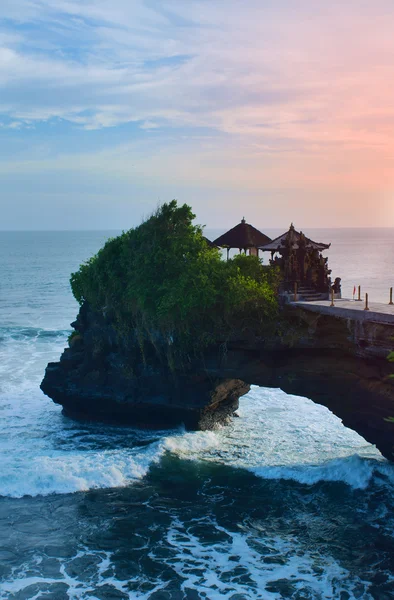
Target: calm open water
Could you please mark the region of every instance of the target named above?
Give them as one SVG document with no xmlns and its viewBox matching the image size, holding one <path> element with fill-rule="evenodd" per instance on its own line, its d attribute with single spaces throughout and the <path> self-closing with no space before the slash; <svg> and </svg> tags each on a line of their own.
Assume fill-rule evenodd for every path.
<svg viewBox="0 0 394 600">
<path fill-rule="evenodd" d="M 185 433 L 182 429 L 158 432 L 75 422 L 61 415 L 61 410 L 38 390 L 47 361 L 58 360 L 78 308 L 68 288 L 69 273 L 99 248 L 111 232 L 0 232 L 0 599 L 100 600 L 133 599 L 169 600 L 188 599 L 378 599 L 394 599 L 394 466 L 388 463 L 375 448 L 345 426 L 325 408 L 303 398 L 256 387 L 241 401 L 239 416 L 230 426 L 214 432 Z M 389 285 L 394 285 L 394 230 L 323 230 L 305 232 L 318 241 L 332 241 L 329 255 L 334 277 L 341 276 L 345 295 L 351 295 L 353 286 L 360 284 L 373 301 L 387 301 Z M 209 238 L 221 233 L 206 231 Z M 266 231 L 272 237 L 281 231 Z"/>
</svg>

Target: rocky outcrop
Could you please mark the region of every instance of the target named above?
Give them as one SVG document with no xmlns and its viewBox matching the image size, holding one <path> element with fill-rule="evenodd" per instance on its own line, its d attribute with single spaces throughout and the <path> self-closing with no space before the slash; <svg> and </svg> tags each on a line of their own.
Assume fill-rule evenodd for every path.
<svg viewBox="0 0 394 600">
<path fill-rule="evenodd" d="M 312 313 L 302 308 L 290 309 L 284 321 L 286 327 L 275 336 L 268 339 L 252 336 L 221 342 L 207 350 L 201 358 L 192 360 L 182 371 L 172 372 L 166 363 L 158 359 L 157 346 L 165 342 L 153 333 L 141 352 L 141 342 L 134 331 L 122 339 L 107 317 L 93 313 L 85 304 L 73 326 L 77 333 L 58 363 L 49 363 L 41 386 L 43 391 L 63 407 L 66 413 L 75 416 L 161 427 L 183 422 L 190 429 L 210 429 L 217 423 L 226 423 L 238 406 L 239 398 L 248 391 L 251 384 L 279 388 L 290 394 L 305 396 L 327 407 L 368 441 L 376 445 L 387 458 L 393 459 L 394 425 L 386 419 L 394 414 L 394 380 L 389 377 L 391 369 L 386 357 L 393 344 L 394 324 L 356 321 L 323 314 Z"/>
<path fill-rule="evenodd" d="M 283 338 L 283 346 L 267 350 L 249 346 L 244 348 L 236 344 L 227 354 L 226 365 L 213 373 L 229 377 L 235 374 L 244 381 L 265 387 L 277 387 L 290 394 L 303 396 L 327 407 L 342 420 L 345 425 L 355 430 L 368 441 L 376 445 L 383 455 L 394 460 L 394 424 L 387 420 L 394 415 L 394 380 L 390 377 L 394 366 L 387 361 L 387 356 L 393 345 L 394 323 L 354 320 L 314 313 L 302 308 L 294 308 L 287 324 L 291 325 Z"/>
<path fill-rule="evenodd" d="M 108 318 L 93 311 L 85 304 L 81 309 L 77 319 L 72 325 L 76 331 L 70 342 L 70 347 L 64 351 L 58 363 L 49 363 L 40 388 L 57 403 L 62 405 L 66 414 L 74 417 L 134 424 L 159 428 L 184 423 L 188 429 L 212 429 L 216 423 L 225 424 L 238 408 L 238 398 L 249 391 L 250 386 L 238 378 L 228 377 L 207 373 L 200 360 L 181 371 L 172 371 L 157 352 L 157 346 L 169 344 L 156 335 L 154 340 L 144 340 L 135 332 L 130 332 L 127 336 L 119 333 Z"/>
</svg>

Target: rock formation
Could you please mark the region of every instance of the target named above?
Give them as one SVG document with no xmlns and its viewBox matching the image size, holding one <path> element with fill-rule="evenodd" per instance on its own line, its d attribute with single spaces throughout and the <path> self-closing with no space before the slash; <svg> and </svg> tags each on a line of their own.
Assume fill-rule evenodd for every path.
<svg viewBox="0 0 394 600">
<path fill-rule="evenodd" d="M 207 349 L 202 356 L 192 358 L 182 370 L 171 371 L 166 363 L 158 358 L 157 345 L 165 343 L 152 334 L 141 352 L 141 341 L 133 332 L 126 338 L 118 333 L 108 317 L 93 311 L 85 303 L 73 325 L 75 332 L 59 362 L 48 364 L 41 389 L 63 407 L 66 414 L 77 417 L 163 428 L 183 422 L 188 429 L 210 429 L 218 423 L 226 423 L 238 406 L 239 398 L 247 393 L 251 384 L 282 389 L 288 393 L 307 397 L 326 406 L 352 428 L 378 447 L 384 456 L 393 460 L 394 425 L 385 419 L 394 415 L 394 380 L 389 378 L 390 366 L 386 357 L 392 345 L 394 325 L 361 322 L 312 313 L 301 308 L 291 309 L 285 320 L 286 330 L 273 339 L 231 339 L 225 343 L 221 341 Z"/>
<path fill-rule="evenodd" d="M 66 414 L 78 417 L 158 427 L 164 427 L 184 423 L 188 429 L 210 429 L 217 423 L 226 423 L 238 406 L 238 398 L 249 391 L 250 386 L 237 378 L 229 378 L 208 374 L 202 367 L 202 363 L 192 365 L 185 371 L 174 372 L 159 358 L 151 340 L 145 340 L 143 352 L 141 349 L 141 340 L 132 333 L 126 340 L 120 336 L 109 319 L 93 311 L 85 304 L 81 309 L 77 319 L 72 325 L 77 333 L 70 339 L 70 348 L 65 349 L 59 363 L 48 363 L 41 389 L 57 403 L 62 405 Z M 159 339 L 155 344 L 166 343 Z"/>
</svg>

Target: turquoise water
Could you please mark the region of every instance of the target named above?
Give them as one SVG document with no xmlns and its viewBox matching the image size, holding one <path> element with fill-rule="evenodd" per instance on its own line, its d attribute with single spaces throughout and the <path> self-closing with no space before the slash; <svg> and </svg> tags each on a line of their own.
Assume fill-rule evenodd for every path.
<svg viewBox="0 0 394 600">
<path fill-rule="evenodd" d="M 231 425 L 213 432 L 149 431 L 77 422 L 63 416 L 60 409 L 38 390 L 46 364 L 59 358 L 78 308 L 69 291 L 68 275 L 101 246 L 111 232 L 1 232 L 0 357 L 0 599 L 150 599 L 154 600 L 205 599 L 385 599 L 394 598 L 394 467 L 381 457 L 379 452 L 323 407 L 280 391 L 255 388 L 241 400 L 238 416 Z M 359 282 L 382 300 L 393 272 L 394 230 L 353 231 L 339 230 L 315 234 L 319 241 L 333 241 L 329 260 L 350 289 Z"/>
</svg>

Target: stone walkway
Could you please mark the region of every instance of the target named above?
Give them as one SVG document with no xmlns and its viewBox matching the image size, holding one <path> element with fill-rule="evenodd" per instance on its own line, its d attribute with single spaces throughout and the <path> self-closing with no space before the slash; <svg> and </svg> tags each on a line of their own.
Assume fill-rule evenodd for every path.
<svg viewBox="0 0 394 600">
<path fill-rule="evenodd" d="M 350 318 L 355 320 L 372 321 L 382 323 L 387 323 L 394 324 L 394 305 L 372 302 L 369 303 L 369 311 L 364 310 L 365 306 L 365 300 L 357 301 L 344 299 L 334 300 L 335 307 L 330 307 L 331 301 L 310 301 L 312 302 L 303 301 L 293 302 L 292 304 L 303 308 L 312 312 L 316 312 L 333 315 L 343 318 Z"/>
</svg>

